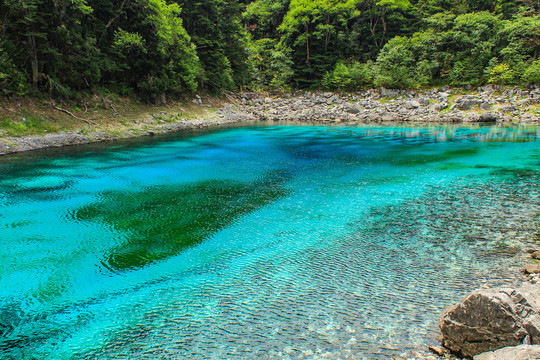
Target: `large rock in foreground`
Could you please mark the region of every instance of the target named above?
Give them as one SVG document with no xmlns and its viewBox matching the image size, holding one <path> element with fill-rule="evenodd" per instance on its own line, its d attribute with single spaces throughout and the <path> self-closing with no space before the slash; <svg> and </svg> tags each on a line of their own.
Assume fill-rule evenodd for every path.
<svg viewBox="0 0 540 360">
<path fill-rule="evenodd" d="M 522 345 L 514 347 L 507 347 L 497 350 L 493 352 L 488 352 L 475 356 L 473 360 L 527 360 L 540 359 L 540 345 Z"/>
<path fill-rule="evenodd" d="M 514 346 L 522 344 L 526 338 L 532 344 L 540 344 L 540 325 L 539 304 L 540 286 L 526 284 L 518 289 L 505 289 L 495 290 L 491 289 L 477 290 L 468 295 L 462 302 L 449 308 L 442 316 L 439 324 L 443 337 L 442 342 L 444 346 L 456 353 L 466 357 L 471 357 L 484 352 L 496 350 L 508 346 Z"/>
</svg>

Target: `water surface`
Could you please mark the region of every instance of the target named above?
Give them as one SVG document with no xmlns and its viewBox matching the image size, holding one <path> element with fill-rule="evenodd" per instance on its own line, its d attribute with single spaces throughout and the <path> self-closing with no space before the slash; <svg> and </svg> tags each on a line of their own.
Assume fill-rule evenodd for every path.
<svg viewBox="0 0 540 360">
<path fill-rule="evenodd" d="M 0 160 L 0 356 L 7 359 L 314 358 L 388 359 L 406 350 L 421 349 L 436 341 L 439 312 L 475 288 L 517 281 L 522 249 L 537 240 L 540 208 L 540 133 L 537 128 L 455 127 L 364 127 L 254 126 L 98 149 L 89 147 Z"/>
</svg>

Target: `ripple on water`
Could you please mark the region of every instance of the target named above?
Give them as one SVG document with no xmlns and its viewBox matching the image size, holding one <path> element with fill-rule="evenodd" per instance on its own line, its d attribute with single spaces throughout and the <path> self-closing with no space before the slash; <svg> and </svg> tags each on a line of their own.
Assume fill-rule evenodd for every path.
<svg viewBox="0 0 540 360">
<path fill-rule="evenodd" d="M 539 168 L 536 133 L 482 129 L 432 129 L 376 128 L 354 129 L 277 127 L 234 129 L 192 138 L 64 158 L 60 161 L 43 159 L 33 170 L 42 178 L 33 179 L 22 170 L 0 181 L 0 237 L 4 242 L 0 259 L 0 334 L 0 354 L 8 358 L 112 359 L 199 358 L 288 358 L 383 359 L 436 342 L 438 313 L 473 288 L 518 281 L 517 260 L 537 234 L 540 209 Z M 188 233 L 189 242 L 178 241 Z M 526 137 L 527 143 L 512 143 Z M 498 141 L 488 146 L 485 139 Z"/>
</svg>

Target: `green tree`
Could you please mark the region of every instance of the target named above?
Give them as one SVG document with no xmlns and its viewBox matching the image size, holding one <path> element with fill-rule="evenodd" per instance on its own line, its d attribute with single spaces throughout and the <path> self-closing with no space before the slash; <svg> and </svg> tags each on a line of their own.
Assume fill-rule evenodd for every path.
<svg viewBox="0 0 540 360">
<path fill-rule="evenodd" d="M 302 87 L 311 86 L 318 82 L 326 72 L 330 70 L 339 59 L 342 52 L 338 40 L 341 34 L 346 31 L 349 20 L 360 14 L 356 8 L 357 0 L 340 1 L 336 0 L 321 0 L 317 1 L 299 0 L 292 0 L 282 23 L 278 29 L 283 34 L 281 40 L 283 45 L 293 49 L 293 60 L 295 64 L 295 78 L 297 85 Z M 299 61 L 303 58 L 304 65 Z"/>
<path fill-rule="evenodd" d="M 254 87 L 258 89 L 265 88 L 278 89 L 288 89 L 294 73 L 292 69 L 293 63 L 290 57 L 291 50 L 279 45 L 275 39 L 264 38 L 259 40 L 255 40 L 251 43 L 249 60 L 253 70 L 253 77 Z"/>
<path fill-rule="evenodd" d="M 247 83 L 248 77 L 246 61 L 248 57 L 246 35 L 242 25 L 242 5 L 235 0 L 211 0 L 207 1 L 187 0 L 177 0 L 183 9 L 182 17 L 186 28 L 196 46 L 203 70 L 203 76 L 201 80 L 201 86 L 211 89 L 232 89 L 238 85 L 243 85 Z"/>
</svg>

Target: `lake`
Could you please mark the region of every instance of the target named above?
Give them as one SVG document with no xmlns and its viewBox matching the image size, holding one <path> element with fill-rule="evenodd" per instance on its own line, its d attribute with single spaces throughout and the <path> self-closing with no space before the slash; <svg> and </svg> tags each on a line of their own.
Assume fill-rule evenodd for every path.
<svg viewBox="0 0 540 360">
<path fill-rule="evenodd" d="M 142 359 L 175 358 L 204 359 L 291 358 L 388 359 L 409 350 L 421 350 L 437 342 L 439 313 L 475 288 L 519 282 L 524 250 L 539 238 L 540 188 L 540 129 L 536 127 L 445 126 L 397 127 L 253 126 L 194 132 L 136 142 L 88 146 L 0 158 L 0 357 L 7 359 Z"/>
</svg>

